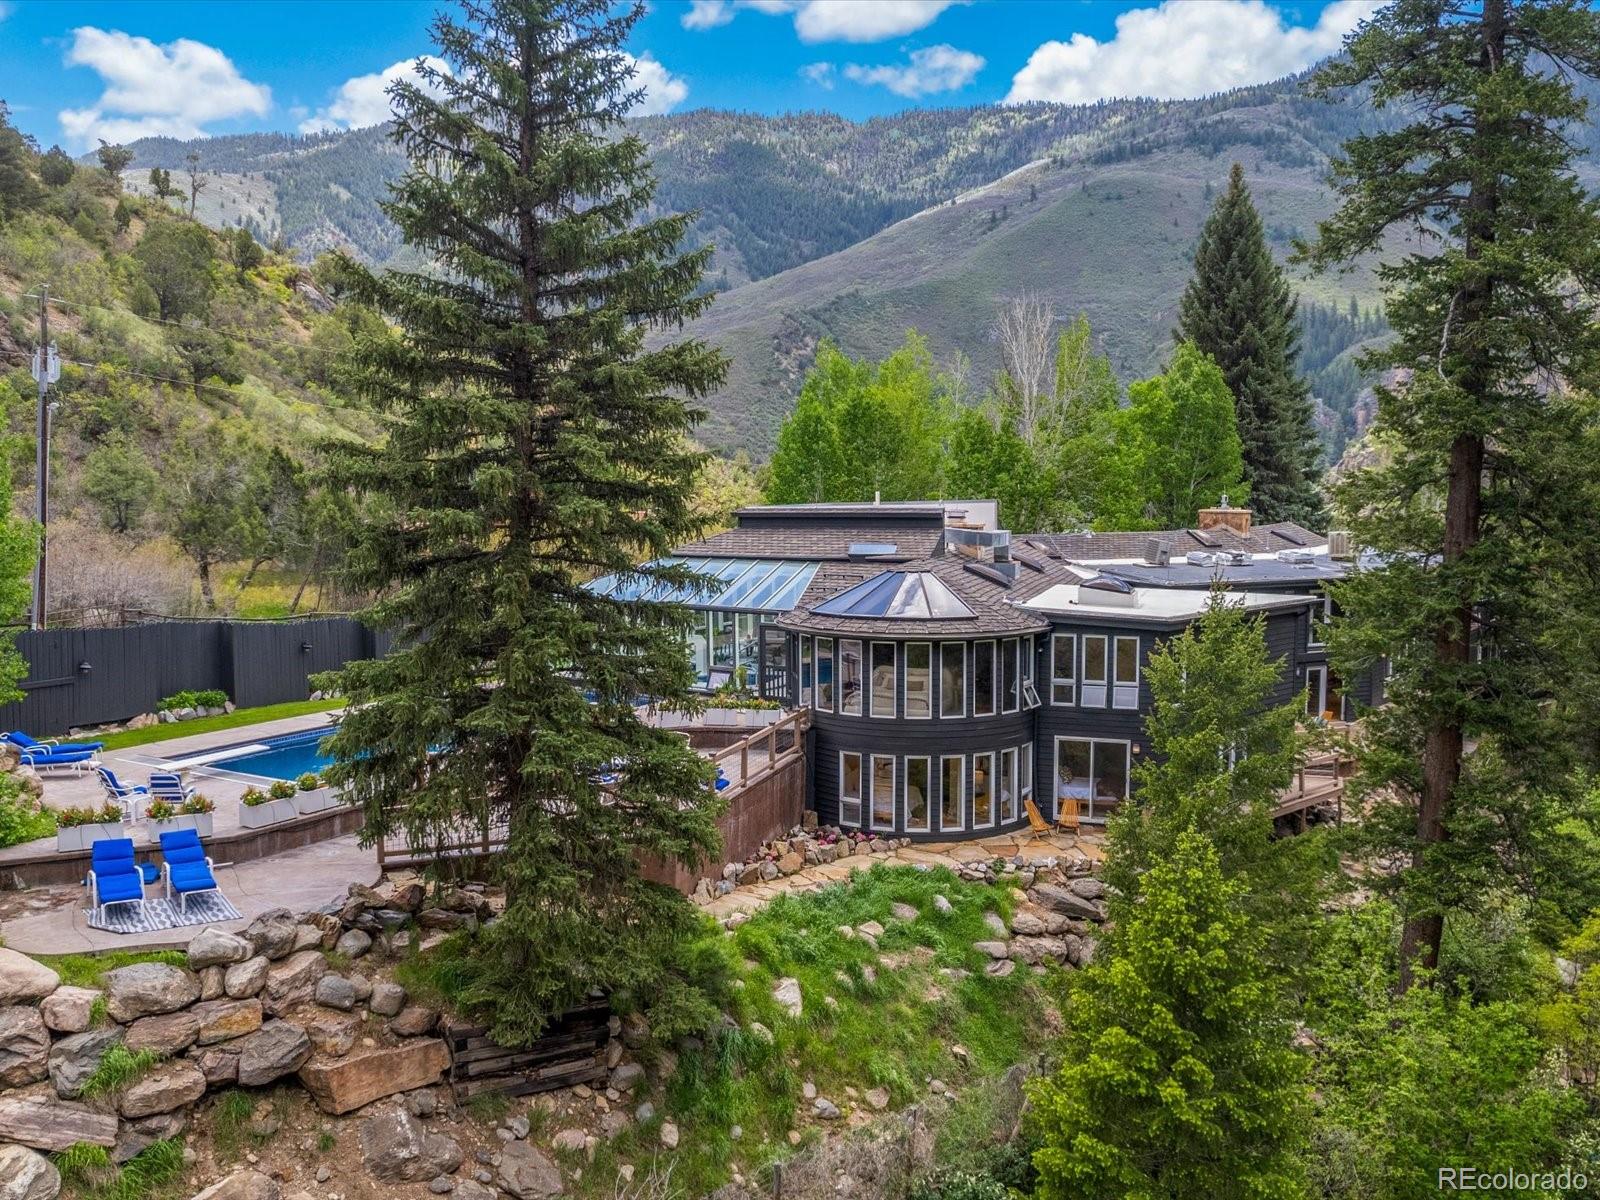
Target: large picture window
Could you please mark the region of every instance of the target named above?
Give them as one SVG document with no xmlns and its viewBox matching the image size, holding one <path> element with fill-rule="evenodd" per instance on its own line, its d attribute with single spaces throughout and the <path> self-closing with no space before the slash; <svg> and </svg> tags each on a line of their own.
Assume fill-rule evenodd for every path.
<svg viewBox="0 0 1600 1200">
<path fill-rule="evenodd" d="M 818 637 L 815 642 L 816 664 L 816 708 L 821 711 L 832 712 L 834 705 L 834 639 Z"/>
<path fill-rule="evenodd" d="M 999 777 L 1000 821 L 1005 822 L 1015 821 L 1018 809 L 1017 786 L 1018 755 L 1016 749 L 1006 749 L 1001 751 Z"/>
<path fill-rule="evenodd" d="M 1082 670 L 1080 702 L 1084 707 L 1103 708 L 1107 705 L 1107 638 L 1102 635 L 1085 635 L 1082 640 Z"/>
<path fill-rule="evenodd" d="M 840 825 L 858 827 L 862 824 L 862 755 L 854 752 L 842 752 L 840 759 L 839 810 L 840 808 Z"/>
<path fill-rule="evenodd" d="M 871 760 L 871 797 L 872 827 L 876 830 L 893 830 L 895 821 L 895 758 L 891 755 L 872 755 Z"/>
<path fill-rule="evenodd" d="M 1001 664 L 1002 712 L 1013 713 L 1018 711 L 1020 700 L 1020 679 L 1018 657 L 1018 639 L 1011 638 L 1001 641 Z"/>
<path fill-rule="evenodd" d="M 941 760 L 941 792 L 940 831 L 960 831 L 965 825 L 965 760 L 963 756 L 944 756 Z"/>
<path fill-rule="evenodd" d="M 1091 820 L 1102 820 L 1121 805 L 1128 796 L 1129 770 L 1129 743 L 1121 741 L 1105 741 L 1069 738 L 1056 738 L 1056 778 L 1055 791 L 1058 816 L 1068 801 L 1077 804 L 1080 817 Z"/>
<path fill-rule="evenodd" d="M 973 828 L 991 827 L 994 823 L 994 764 L 995 756 L 992 752 L 973 755 Z"/>
<path fill-rule="evenodd" d="M 1051 639 L 1051 704 L 1069 706 L 1076 704 L 1076 636 L 1068 634 L 1054 634 Z"/>
<path fill-rule="evenodd" d="M 906 757 L 905 764 L 904 804 L 905 829 L 910 832 L 927 832 L 930 827 L 930 809 L 931 799 L 930 784 L 931 760 L 925 757 Z"/>
<path fill-rule="evenodd" d="M 1023 802 L 1034 800 L 1033 778 L 1034 770 L 1034 743 L 1028 743 L 1022 749 L 1019 759 L 1019 784 L 1018 791 Z"/>
<path fill-rule="evenodd" d="M 711 667 L 716 668 L 725 668 L 730 674 L 735 663 L 734 618 L 733 614 L 725 612 L 711 612 L 711 644 L 712 648 Z"/>
<path fill-rule="evenodd" d="M 1138 705 L 1139 679 L 1140 666 L 1139 661 L 1140 648 L 1138 637 L 1117 637 L 1115 641 L 1113 707 L 1120 709 L 1136 709 Z"/>
<path fill-rule="evenodd" d="M 896 716 L 896 644 L 891 642 L 872 642 L 871 647 L 871 716 L 877 718 L 892 718 Z"/>
<path fill-rule="evenodd" d="M 966 645 L 962 643 L 945 643 L 941 645 L 940 714 L 942 718 L 959 718 L 966 716 Z"/>
<path fill-rule="evenodd" d="M 915 719 L 927 719 L 932 717 L 932 644 L 913 642 L 905 646 L 905 717 Z"/>
<path fill-rule="evenodd" d="M 861 715 L 863 690 L 863 646 L 860 640 L 841 640 L 839 644 L 840 650 L 840 712 L 847 715 Z"/>
<path fill-rule="evenodd" d="M 995 642 L 991 641 L 974 642 L 973 693 L 973 716 L 992 716 L 996 710 Z"/>
</svg>

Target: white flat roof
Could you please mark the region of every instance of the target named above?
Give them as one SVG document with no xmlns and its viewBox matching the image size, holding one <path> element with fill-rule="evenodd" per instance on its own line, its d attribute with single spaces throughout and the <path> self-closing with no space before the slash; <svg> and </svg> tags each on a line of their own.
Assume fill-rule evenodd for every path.
<svg viewBox="0 0 1600 1200">
<path fill-rule="evenodd" d="M 1132 588 L 1129 593 L 1108 592 L 1073 584 L 1056 584 L 1017 606 L 1046 615 L 1070 615 L 1118 620 L 1172 621 L 1194 619 L 1204 612 L 1212 599 L 1209 591 L 1162 588 Z M 1257 611 L 1303 607 L 1317 601 L 1313 596 L 1239 592 L 1223 592 L 1223 600 L 1227 605 Z"/>
</svg>

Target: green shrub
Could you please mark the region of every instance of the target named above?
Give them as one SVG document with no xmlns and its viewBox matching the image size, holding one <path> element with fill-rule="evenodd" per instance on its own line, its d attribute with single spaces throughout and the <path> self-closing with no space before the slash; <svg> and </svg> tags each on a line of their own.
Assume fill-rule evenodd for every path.
<svg viewBox="0 0 1600 1200">
<path fill-rule="evenodd" d="M 81 1095 L 86 1098 L 122 1091 L 141 1077 L 161 1060 L 162 1056 L 150 1049 L 130 1050 L 120 1043 L 110 1046 L 104 1053 L 97 1067 L 82 1086 Z"/>
<path fill-rule="evenodd" d="M 146 816 L 152 820 L 164 820 L 172 818 L 176 811 L 173 805 L 165 799 L 158 798 L 151 801 L 146 808 Z"/>
<path fill-rule="evenodd" d="M 301 775 L 297 781 L 299 791 L 308 792 L 316 790 L 322 786 L 321 781 L 315 773 L 308 772 Z"/>
<path fill-rule="evenodd" d="M 260 789 L 252 786 L 246 789 L 241 798 L 241 804 L 247 807 L 255 807 L 269 802 L 273 798 Z"/>
<path fill-rule="evenodd" d="M 67 808 L 55 815 L 58 826 L 68 828 L 86 825 L 118 822 L 122 820 L 121 807 L 109 801 L 99 809 L 89 808 Z"/>
<path fill-rule="evenodd" d="M 55 833 L 57 826 L 57 814 L 46 808 L 35 808 L 30 801 L 20 798 L 0 798 L 0 849 L 48 837 Z"/>
<path fill-rule="evenodd" d="M 207 689 L 205 690 L 184 690 L 164 698 L 157 703 L 157 711 L 168 711 L 186 708 L 223 708 L 229 701 L 227 694 L 220 689 Z"/>
<path fill-rule="evenodd" d="M 187 815 L 196 815 L 209 814 L 214 811 L 214 803 L 208 798 L 202 794 L 197 793 L 183 802 L 179 809 L 180 813 Z"/>
<path fill-rule="evenodd" d="M 273 799 L 291 799 L 296 793 L 296 786 L 288 780 L 278 780 L 269 787 L 269 796 Z"/>
<path fill-rule="evenodd" d="M 90 1200 L 143 1200 L 161 1193 L 182 1174 L 184 1168 L 182 1144 L 177 1138 L 152 1143 L 119 1169 L 104 1148 L 78 1142 L 53 1157 L 62 1178 L 63 1192 Z"/>
<path fill-rule="evenodd" d="M 908 1192 L 908 1200 L 1007 1200 L 1011 1194 L 1004 1183 L 990 1176 L 964 1171 L 939 1170 L 917 1181 Z"/>
</svg>

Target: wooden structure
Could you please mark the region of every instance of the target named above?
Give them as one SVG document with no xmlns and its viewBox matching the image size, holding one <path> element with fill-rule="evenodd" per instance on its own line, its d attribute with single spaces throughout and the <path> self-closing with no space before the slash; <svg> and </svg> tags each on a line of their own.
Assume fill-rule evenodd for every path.
<svg viewBox="0 0 1600 1200">
<path fill-rule="evenodd" d="M 446 1078 L 458 1102 L 465 1102 L 477 1094 L 494 1093 L 515 1096 L 584 1084 L 602 1084 L 609 1072 L 606 1065 L 611 1010 L 603 998 L 569 1011 L 553 1021 L 542 1036 L 530 1046 L 515 1048 L 502 1047 L 487 1036 L 487 1027 L 456 1022 L 443 1024 L 439 1030 L 450 1054 Z"/>
<path fill-rule="evenodd" d="M 731 800 L 741 791 L 760 782 L 805 753 L 805 733 L 810 724 L 811 710 L 804 708 L 793 710 L 763 729 L 729 746 L 708 755 L 711 761 L 717 764 L 731 782 L 726 797 Z"/>
<path fill-rule="evenodd" d="M 1293 784 L 1281 794 L 1272 814 L 1274 820 L 1292 818 L 1298 828 L 1304 828 L 1306 812 L 1314 808 L 1331 803 L 1337 806 L 1339 819 L 1342 824 L 1344 781 L 1354 765 L 1354 759 L 1344 752 L 1331 751 L 1306 756 L 1297 767 Z"/>
</svg>

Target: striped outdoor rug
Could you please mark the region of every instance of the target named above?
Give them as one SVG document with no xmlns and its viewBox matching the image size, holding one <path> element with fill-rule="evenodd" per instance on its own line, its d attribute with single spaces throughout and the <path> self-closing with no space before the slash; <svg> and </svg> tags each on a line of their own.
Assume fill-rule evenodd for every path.
<svg viewBox="0 0 1600 1200">
<path fill-rule="evenodd" d="M 147 898 L 141 906 L 130 903 L 114 904 L 104 910 L 105 920 L 98 919 L 94 909 L 83 909 L 88 925 L 92 928 L 122 934 L 140 934 L 187 926 L 212 924 L 241 918 L 242 914 L 219 892 L 208 892 L 189 897 L 186 906 L 180 906 L 180 901 L 161 898 Z"/>
</svg>

